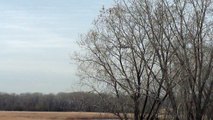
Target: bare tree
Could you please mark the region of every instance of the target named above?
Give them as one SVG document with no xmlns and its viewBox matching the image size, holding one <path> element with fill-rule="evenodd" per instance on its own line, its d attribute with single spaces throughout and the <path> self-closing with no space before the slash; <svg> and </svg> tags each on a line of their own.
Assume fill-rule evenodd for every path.
<svg viewBox="0 0 213 120">
<path fill-rule="evenodd" d="M 126 6 L 134 19 L 139 24 L 143 27 L 153 48 L 156 52 L 157 58 L 157 63 L 159 63 L 159 67 L 161 70 L 161 76 L 165 81 L 164 87 L 167 92 L 169 96 L 168 97 L 170 101 L 172 110 L 172 115 L 176 120 L 180 119 L 195 120 L 200 120 L 204 118 L 208 109 L 211 100 L 213 85 L 212 72 L 213 62 L 213 55 L 212 32 L 212 9 L 211 0 L 164 0 L 154 0 L 150 1 L 146 0 L 136 0 L 131 2 L 130 2 L 134 7 L 129 8 L 127 3 Z M 185 97 L 180 98 L 181 95 Z"/>
<path fill-rule="evenodd" d="M 95 22 L 94 27 L 88 34 L 84 36 L 80 44 L 86 51 L 83 56 L 77 56 L 76 59 L 80 64 L 81 78 L 88 80 L 96 81 L 100 85 L 107 86 L 109 92 L 113 92 L 118 99 L 122 95 L 128 95 L 132 100 L 132 107 L 134 110 L 134 120 L 153 119 L 157 118 L 160 108 L 167 109 L 169 116 L 177 120 L 184 119 L 199 120 L 203 119 L 206 115 L 211 103 L 213 84 L 212 73 L 213 75 L 213 58 L 212 27 L 212 19 L 211 15 L 212 9 L 211 0 L 135 0 L 118 0 L 113 8 L 107 9 L 103 9 L 99 17 Z M 162 105 L 165 99 L 169 100 L 170 105 Z M 124 105 L 121 105 L 121 111 L 125 113 Z"/>
<path fill-rule="evenodd" d="M 149 37 L 144 29 L 141 25 L 137 24 L 129 11 L 123 5 L 118 3 L 118 4 L 111 8 L 103 11 L 98 20 L 95 21 L 94 29 L 91 30 L 88 34 L 84 36 L 80 44 L 82 46 L 86 49 L 86 54 L 83 56 L 77 56 L 76 60 L 78 60 L 80 64 L 81 77 L 88 80 L 96 81 L 102 85 L 106 85 L 109 91 L 111 91 L 118 98 L 123 95 L 128 96 L 132 101 L 132 105 L 131 105 L 134 110 L 134 120 L 145 119 L 152 119 L 156 118 L 160 106 L 168 95 L 164 89 L 163 90 L 164 79 L 160 79 L 157 77 L 160 72 L 156 61 L 157 59 L 156 51 L 152 49 L 152 45 L 149 40 Z M 121 105 L 121 111 L 118 112 L 126 113 L 124 109 L 125 105 Z M 119 105 L 123 101 L 119 101 Z"/>
</svg>

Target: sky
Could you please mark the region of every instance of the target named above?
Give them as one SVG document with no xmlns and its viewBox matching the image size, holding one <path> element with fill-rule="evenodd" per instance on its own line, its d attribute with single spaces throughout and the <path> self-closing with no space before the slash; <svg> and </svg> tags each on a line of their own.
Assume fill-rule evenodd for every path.
<svg viewBox="0 0 213 120">
<path fill-rule="evenodd" d="M 81 86 L 78 76 L 76 75 L 77 71 L 77 67 L 75 63 L 71 58 L 75 51 L 80 51 L 80 47 L 76 44 L 80 39 L 80 35 L 86 33 L 92 26 L 92 22 L 98 16 L 99 12 L 104 5 L 107 8 L 113 5 L 113 0 L 0 0 L 0 92 L 14 93 L 39 92 L 48 94 L 49 93 L 68 92 L 83 91 L 85 88 Z"/>
</svg>

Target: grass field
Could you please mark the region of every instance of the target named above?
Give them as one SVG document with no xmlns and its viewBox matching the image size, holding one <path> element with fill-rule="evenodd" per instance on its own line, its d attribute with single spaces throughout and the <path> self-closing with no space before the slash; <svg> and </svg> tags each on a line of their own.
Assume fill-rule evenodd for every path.
<svg viewBox="0 0 213 120">
<path fill-rule="evenodd" d="M 0 111 L 0 120 L 80 120 L 84 119 L 88 120 L 99 119 L 115 119 L 118 118 L 114 115 L 109 113 L 104 113 L 86 112 L 19 112 L 13 111 L 15 112 L 4 111 Z"/>
</svg>

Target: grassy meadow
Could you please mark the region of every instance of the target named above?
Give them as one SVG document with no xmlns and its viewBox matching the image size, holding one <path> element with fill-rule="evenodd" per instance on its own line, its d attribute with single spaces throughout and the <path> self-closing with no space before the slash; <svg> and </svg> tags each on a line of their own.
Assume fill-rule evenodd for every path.
<svg viewBox="0 0 213 120">
<path fill-rule="evenodd" d="M 114 115 L 109 113 L 104 113 L 86 112 L 27 112 L 5 111 L 1 111 L 0 114 L 0 120 L 79 120 L 83 119 L 85 120 L 102 119 L 115 119 L 118 118 Z"/>
</svg>

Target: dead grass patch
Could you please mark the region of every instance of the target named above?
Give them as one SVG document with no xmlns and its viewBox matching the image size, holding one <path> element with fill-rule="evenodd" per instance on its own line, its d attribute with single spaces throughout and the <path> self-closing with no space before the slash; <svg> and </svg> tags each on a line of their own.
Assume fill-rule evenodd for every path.
<svg viewBox="0 0 213 120">
<path fill-rule="evenodd" d="M 94 119 L 117 119 L 117 116 L 114 115 L 110 113 L 106 113 L 88 112 L 27 112 L 5 111 L 1 111 L 0 114 L 0 120 L 80 120 L 85 119 L 89 120 Z"/>
</svg>

